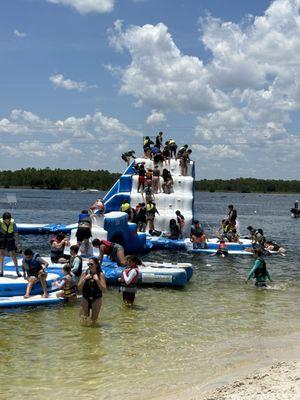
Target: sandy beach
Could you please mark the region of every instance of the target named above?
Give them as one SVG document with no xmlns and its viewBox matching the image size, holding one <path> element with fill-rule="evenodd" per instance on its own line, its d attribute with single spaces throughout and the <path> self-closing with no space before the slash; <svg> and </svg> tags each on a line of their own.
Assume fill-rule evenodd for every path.
<svg viewBox="0 0 300 400">
<path fill-rule="evenodd" d="M 221 387 L 208 394 L 201 396 L 196 395 L 190 398 L 190 400 L 267 400 L 295 400 L 300 399 L 300 361 L 289 361 L 287 362 L 279 362 L 268 368 L 260 370 L 242 379 L 237 380 L 230 384 Z"/>
</svg>

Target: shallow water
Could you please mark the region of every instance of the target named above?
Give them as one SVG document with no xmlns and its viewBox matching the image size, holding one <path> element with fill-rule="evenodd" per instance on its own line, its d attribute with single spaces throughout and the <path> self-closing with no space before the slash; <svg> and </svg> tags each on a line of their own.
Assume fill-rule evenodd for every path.
<svg viewBox="0 0 300 400">
<path fill-rule="evenodd" d="M 287 257 L 274 256 L 267 258 L 267 264 L 274 281 L 270 290 L 256 290 L 252 282 L 245 286 L 244 280 L 254 261 L 249 257 L 235 257 L 221 258 L 202 255 L 162 251 L 148 254 L 144 259 L 191 262 L 195 268 L 192 280 L 184 289 L 146 288 L 139 290 L 134 309 L 127 309 L 122 304 L 121 297 L 116 288 L 110 288 L 104 295 L 104 302 L 99 323 L 96 327 L 81 326 L 78 316 L 79 306 L 70 307 L 64 306 L 0 312 L 0 352 L 1 358 L 0 381 L 0 399 L 44 399 L 58 397 L 78 399 L 114 399 L 120 397 L 124 399 L 156 398 L 166 393 L 175 393 L 194 384 L 202 384 L 229 371 L 272 358 L 286 346 L 290 347 L 299 344 L 300 320 L 299 310 L 300 278 L 298 247 L 300 220 L 290 218 L 289 210 L 296 198 L 291 195 L 196 193 L 196 216 L 203 222 L 208 235 L 212 236 L 218 222 L 226 214 L 227 205 L 232 203 L 237 207 L 241 231 L 245 233 L 247 224 L 263 228 L 267 237 L 277 240 L 287 248 Z M 17 193 L 17 205 L 13 209 L 13 215 L 18 222 L 39 223 L 76 223 L 78 212 L 89 205 L 98 195 L 71 191 L 1 190 L 0 197 L 5 193 Z M 49 236 L 23 236 L 23 247 L 30 245 L 42 254 L 49 253 Z"/>
</svg>

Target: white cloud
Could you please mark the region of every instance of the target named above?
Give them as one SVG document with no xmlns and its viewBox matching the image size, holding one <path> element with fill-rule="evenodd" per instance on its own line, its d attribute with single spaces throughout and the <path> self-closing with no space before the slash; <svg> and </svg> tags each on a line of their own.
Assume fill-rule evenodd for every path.
<svg viewBox="0 0 300 400">
<path fill-rule="evenodd" d="M 147 117 L 146 122 L 147 124 L 158 125 L 163 123 L 166 122 L 166 118 L 165 114 L 159 111 L 153 110 L 152 110 L 150 115 Z"/>
<path fill-rule="evenodd" d="M 24 32 L 22 32 L 16 29 L 14 31 L 14 35 L 19 38 L 24 38 L 28 35 Z"/>
<path fill-rule="evenodd" d="M 56 74 L 50 76 L 49 80 L 53 83 L 55 87 L 62 88 L 68 90 L 76 90 L 80 92 L 82 92 L 89 89 L 98 87 L 95 85 L 89 85 L 85 82 L 78 82 L 68 79 L 65 78 L 64 75 L 60 74 Z"/>
<path fill-rule="evenodd" d="M 55 4 L 59 4 L 73 7 L 77 11 L 82 14 L 84 15 L 90 13 L 108 13 L 113 11 L 114 7 L 115 0 L 48 0 L 48 2 Z"/>
<path fill-rule="evenodd" d="M 115 47 L 118 52 L 127 48 L 132 58 L 131 64 L 123 69 L 121 93 L 133 95 L 140 103 L 154 108 L 163 110 L 174 109 L 181 112 L 196 112 L 200 110 L 223 109 L 226 104 L 226 97 L 218 90 L 214 90 L 209 83 L 209 73 L 201 60 L 196 57 L 182 55 L 176 46 L 166 26 L 162 23 L 155 25 L 145 25 L 141 27 L 133 26 L 123 32 L 121 21 L 116 21 L 114 29 L 109 32 L 110 45 Z"/>
<path fill-rule="evenodd" d="M 70 168 L 97 168 L 112 169 L 113 164 L 113 171 L 120 171 L 123 165 L 120 155 L 116 149 L 121 145 L 130 146 L 137 150 L 142 147 L 141 143 L 142 133 L 128 127 L 117 119 L 98 112 L 92 115 L 88 114 L 80 118 L 71 116 L 63 120 L 50 120 L 41 118 L 32 112 L 16 109 L 11 112 L 10 116 L 0 119 L 0 168 L 8 168 L 15 169 L 27 163 L 35 167 L 48 165 L 53 167 L 62 166 Z"/>
<path fill-rule="evenodd" d="M 198 57 L 182 54 L 176 45 L 168 29 L 164 24 L 124 27 L 121 21 L 116 21 L 113 29 L 109 33 L 110 44 L 118 51 L 128 51 L 131 61 L 122 70 L 117 66 L 110 70 L 119 72 L 121 79 L 120 93 L 133 96 L 137 105 L 143 105 L 161 112 L 176 111 L 186 115 L 190 113 L 196 116 L 195 137 L 194 142 L 204 146 L 200 157 L 199 148 L 195 153 L 202 165 L 203 157 L 215 166 L 219 165 L 221 175 L 228 171 L 229 175 L 243 172 L 247 175 L 282 176 L 296 176 L 287 165 L 288 162 L 299 165 L 299 156 L 295 155 L 299 148 L 299 129 L 292 134 L 289 130 L 294 114 L 300 107 L 300 0 L 274 0 L 263 15 L 256 17 L 250 16 L 240 24 L 222 20 L 209 15 L 201 21 L 200 38 L 210 55 L 206 63 Z"/>
</svg>

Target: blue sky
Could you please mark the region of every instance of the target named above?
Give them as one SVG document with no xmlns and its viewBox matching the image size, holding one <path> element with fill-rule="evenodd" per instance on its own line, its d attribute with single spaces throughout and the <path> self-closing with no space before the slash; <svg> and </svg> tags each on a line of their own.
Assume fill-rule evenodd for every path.
<svg viewBox="0 0 300 400">
<path fill-rule="evenodd" d="M 133 148 L 137 154 L 142 150 L 142 135 L 155 135 L 162 129 L 165 140 L 173 137 L 179 145 L 189 143 L 196 166 L 197 179 L 248 177 L 286 179 L 299 179 L 300 149 L 299 127 L 300 83 L 300 0 L 117 0 L 3 0 L 0 6 L 0 169 L 14 169 L 33 167 L 106 169 L 112 172 L 121 172 L 125 166 L 120 157 L 122 152 Z"/>
</svg>

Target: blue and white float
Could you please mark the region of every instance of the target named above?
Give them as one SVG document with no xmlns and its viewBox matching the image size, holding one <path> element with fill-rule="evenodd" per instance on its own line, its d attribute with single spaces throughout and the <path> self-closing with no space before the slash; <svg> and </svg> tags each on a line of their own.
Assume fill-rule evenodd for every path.
<svg viewBox="0 0 300 400">
<path fill-rule="evenodd" d="M 22 277 L 17 277 L 14 268 L 6 268 L 5 266 L 4 272 L 4 276 L 0 278 L 0 297 L 19 296 L 25 295 L 27 284 L 29 282 Z M 47 290 L 50 292 L 57 289 L 53 284 L 55 280 L 59 278 L 60 274 L 54 273 L 49 273 L 46 280 L 47 284 Z M 38 283 L 34 285 L 31 291 L 31 295 L 35 295 L 43 293 L 42 285 L 38 282 Z"/>
<path fill-rule="evenodd" d="M 44 298 L 40 295 L 34 295 L 29 298 L 26 299 L 22 296 L 20 296 L 0 297 L 0 308 L 4 308 L 25 307 L 31 307 L 52 305 L 59 304 L 64 302 L 64 298 L 58 298 L 55 293 L 49 293 L 48 297 Z"/>
</svg>

